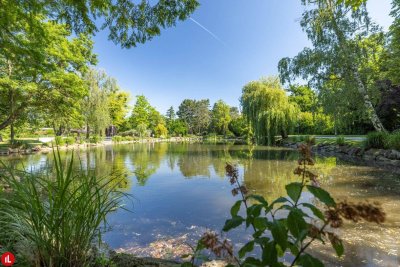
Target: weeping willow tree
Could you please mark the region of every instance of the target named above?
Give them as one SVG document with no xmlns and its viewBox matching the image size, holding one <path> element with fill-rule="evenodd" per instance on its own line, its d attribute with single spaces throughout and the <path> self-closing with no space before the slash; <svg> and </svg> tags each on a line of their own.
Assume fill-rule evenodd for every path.
<svg viewBox="0 0 400 267">
<path fill-rule="evenodd" d="M 288 98 L 277 77 L 270 77 L 268 78 L 263 78 L 258 81 L 253 81 L 244 86 L 242 91 L 241 102 L 243 113 L 246 117 L 254 135 L 257 144 L 267 145 L 271 145 L 275 143 L 275 137 L 280 134 L 284 139 L 296 121 L 297 113 L 297 108 L 289 102 Z"/>
</svg>

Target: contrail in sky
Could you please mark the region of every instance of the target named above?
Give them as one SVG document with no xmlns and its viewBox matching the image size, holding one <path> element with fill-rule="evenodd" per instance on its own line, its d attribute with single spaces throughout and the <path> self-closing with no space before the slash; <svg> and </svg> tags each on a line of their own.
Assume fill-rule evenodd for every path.
<svg viewBox="0 0 400 267">
<path fill-rule="evenodd" d="M 204 26 L 197 21 L 191 17 L 189 17 L 190 20 L 200 27 L 205 31 L 208 33 L 216 40 L 226 47 L 227 47 L 226 43 L 224 42 L 216 35 Z"/>
</svg>

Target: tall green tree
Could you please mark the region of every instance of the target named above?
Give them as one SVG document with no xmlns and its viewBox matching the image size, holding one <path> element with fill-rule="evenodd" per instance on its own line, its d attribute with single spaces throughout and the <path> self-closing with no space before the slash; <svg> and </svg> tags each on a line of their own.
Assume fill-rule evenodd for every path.
<svg viewBox="0 0 400 267">
<path fill-rule="evenodd" d="M 184 99 L 180 105 L 177 112 L 178 117 L 187 124 L 189 132 L 190 133 L 202 134 L 209 127 L 211 120 L 210 112 L 209 108 L 210 104 L 209 99 L 198 100 Z"/>
<path fill-rule="evenodd" d="M 172 106 L 167 110 L 166 115 L 166 117 L 167 121 L 171 121 L 175 120 L 176 116 L 173 106 Z"/>
<path fill-rule="evenodd" d="M 344 1 L 332 0 L 302 0 L 302 4 L 307 7 L 302 16 L 301 25 L 313 45 L 312 49 L 306 48 L 295 57 L 293 59 L 287 58 L 282 59 L 279 64 L 280 75 L 283 82 L 289 82 L 296 77 L 307 79 L 317 88 L 321 87 L 325 81 L 333 78 L 342 80 L 346 83 L 344 88 L 357 90 L 358 94 L 364 105 L 364 110 L 374 127 L 378 131 L 386 131 L 374 108 L 374 105 L 368 90 L 368 80 L 360 70 L 365 63 L 370 57 L 363 48 L 363 43 L 359 41 L 379 32 L 379 28 L 371 22 L 367 12 L 365 4 L 354 2 L 359 7 L 355 8 L 350 5 L 352 1 L 347 1 L 347 5 Z"/>
<path fill-rule="evenodd" d="M 26 117 L 30 114 L 52 114 L 56 119 L 61 118 L 70 119 L 78 107 L 78 101 L 86 94 L 86 87 L 81 77 L 86 72 L 88 64 L 95 63 L 95 58 L 92 52 L 92 42 L 83 34 L 71 39 L 69 30 L 63 25 L 47 22 L 42 24 L 44 33 L 47 37 L 45 42 L 39 41 L 31 46 L 31 52 L 27 52 L 20 48 L 20 43 L 30 42 L 32 36 L 23 31 L 15 34 L 12 44 L 1 43 L 8 46 L 0 52 L 0 130 L 10 126 L 11 130 L 11 136 L 13 139 L 13 126 L 16 121 Z"/>
<path fill-rule="evenodd" d="M 218 100 L 214 105 L 211 112 L 211 127 L 216 133 L 226 135 L 230 121 L 231 121 L 230 108 L 226 103 L 221 100 Z"/>
<path fill-rule="evenodd" d="M 158 124 L 163 124 L 165 127 L 165 123 L 161 115 L 155 108 L 151 106 L 146 97 L 142 95 L 138 95 L 131 116 L 129 119 L 130 124 L 132 128 L 136 129 L 140 126 L 141 129 L 145 128 L 150 130 L 154 132 Z"/>
<path fill-rule="evenodd" d="M 280 135 L 285 139 L 296 120 L 296 116 L 297 110 L 295 106 L 289 102 L 288 98 L 277 77 L 270 77 L 256 81 L 250 82 L 243 87 L 242 94 L 240 101 L 242 106 L 243 113 L 246 117 L 253 132 L 257 144 L 270 145 L 275 143 L 275 136 Z"/>
<path fill-rule="evenodd" d="M 85 137 L 89 138 L 91 131 L 97 134 L 102 135 L 103 131 L 111 124 L 111 119 L 109 105 L 109 93 L 104 85 L 108 78 L 105 72 L 91 69 L 85 76 L 88 88 L 88 93 L 83 100 L 82 107 L 82 111 L 84 115 L 85 119 L 87 136 Z"/>
<path fill-rule="evenodd" d="M 149 126 L 149 115 L 151 107 L 151 106 L 147 99 L 144 95 L 139 95 L 136 97 L 136 101 L 134 106 L 132 112 L 131 116 L 129 120 L 132 128 L 137 128 L 139 124 L 140 125 L 145 125 L 147 129 Z"/>
</svg>

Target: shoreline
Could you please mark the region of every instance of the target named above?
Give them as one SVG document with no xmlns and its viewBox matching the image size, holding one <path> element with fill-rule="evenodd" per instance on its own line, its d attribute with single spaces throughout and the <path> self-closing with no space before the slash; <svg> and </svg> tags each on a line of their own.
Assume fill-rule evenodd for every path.
<svg viewBox="0 0 400 267">
<path fill-rule="evenodd" d="M 85 143 L 81 144 L 77 143 L 69 145 L 55 146 L 47 146 L 41 147 L 37 146 L 32 148 L 28 148 L 24 149 L 20 148 L 13 148 L 9 147 L 6 149 L 0 150 L 0 156 L 26 155 L 36 154 L 41 153 L 46 154 L 50 152 L 55 148 L 57 148 L 60 150 L 84 150 L 90 148 L 104 147 L 104 146 L 124 144 L 145 143 L 195 143 L 204 141 L 203 137 L 172 137 L 170 138 L 148 138 L 136 140 L 114 142 L 116 141 L 104 141 L 97 143 Z"/>
<path fill-rule="evenodd" d="M 387 169 L 400 173 L 400 151 L 393 149 L 366 149 L 349 145 L 323 144 L 324 143 L 311 146 L 312 152 L 313 152 L 319 155 L 326 156 L 335 156 L 340 159 L 354 163 L 359 163 Z M 288 148 L 297 149 L 301 142 L 286 142 L 281 145 Z"/>
</svg>

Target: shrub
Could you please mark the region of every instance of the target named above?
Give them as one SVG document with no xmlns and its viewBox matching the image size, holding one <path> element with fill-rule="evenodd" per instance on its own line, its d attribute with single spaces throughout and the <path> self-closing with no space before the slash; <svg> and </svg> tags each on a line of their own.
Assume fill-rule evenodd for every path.
<svg viewBox="0 0 400 267">
<path fill-rule="evenodd" d="M 113 136 L 112 139 L 113 142 L 121 142 L 123 140 L 122 136 Z"/>
<path fill-rule="evenodd" d="M 65 141 L 63 137 L 61 136 L 56 136 L 55 139 L 55 144 L 58 146 L 63 146 L 65 143 Z"/>
<path fill-rule="evenodd" d="M 136 137 L 130 136 L 126 136 L 121 139 L 124 141 L 132 141 L 138 139 Z"/>
<path fill-rule="evenodd" d="M 73 157 L 68 164 L 62 160 L 59 154 L 54 153 L 54 177 L 38 173 L 16 172 L 14 168 L 3 167 L 8 170 L 0 173 L 0 180 L 4 181 L 13 190 L 9 192 L 0 192 L 0 241 L 4 249 L 11 249 L 16 252 L 18 259 L 28 261 L 24 266 L 91 266 L 88 262 L 90 258 L 90 251 L 93 246 L 100 243 L 106 221 L 107 215 L 119 207 L 124 194 L 119 191 L 117 187 L 119 183 L 112 179 L 102 178 L 97 177 L 91 173 L 87 174 L 84 170 L 77 171 L 73 166 Z"/>
<path fill-rule="evenodd" d="M 100 142 L 100 136 L 98 135 L 94 135 L 90 136 L 90 140 L 89 138 L 90 143 L 92 143 L 96 144 Z"/>
<path fill-rule="evenodd" d="M 75 142 L 75 138 L 73 137 L 67 137 L 64 139 L 66 144 L 69 145 L 73 145 Z"/>
<path fill-rule="evenodd" d="M 230 210 L 231 218 L 226 221 L 222 231 L 227 232 L 244 225 L 253 231 L 252 237 L 238 252 L 238 256 L 234 255 L 233 246 L 227 239 L 223 240 L 214 232 L 206 232 L 198 242 L 191 255 L 191 261 L 183 264 L 183 266 L 195 266 L 195 262 L 205 258 L 202 251 L 207 249 L 219 258 L 223 258 L 232 264 L 226 266 L 324 266 L 322 262 L 308 253 L 307 248 L 314 242 L 330 243 L 338 256 L 344 255 L 344 248 L 341 239 L 336 235 L 334 230 L 343 226 L 345 220 L 357 222 L 362 220 L 370 222 L 381 223 L 385 221 L 385 214 L 377 204 L 363 203 L 355 204 L 347 202 L 336 202 L 329 193 L 320 187 L 316 175 L 310 171 L 310 165 L 314 165 L 309 146 L 304 144 L 299 147 L 301 156 L 294 172 L 299 176 L 299 181 L 286 185 L 287 196 L 278 198 L 270 203 L 262 196 L 249 194 L 246 187 L 240 183 L 239 169 L 229 164 L 226 165 L 226 172 L 230 182 L 234 187 L 232 191 L 233 196 L 240 195 L 240 200 L 236 201 Z M 306 190 L 318 201 L 318 205 L 310 201 L 305 202 L 301 197 Z M 325 212 L 321 210 L 321 206 L 325 207 Z M 283 255 L 290 255 L 293 257 L 283 257 Z M 283 263 L 288 259 L 292 262 Z"/>
<path fill-rule="evenodd" d="M 313 135 L 307 135 L 305 136 L 304 137 L 304 142 L 305 142 L 310 145 L 315 145 L 316 143 L 316 137 Z"/>
<path fill-rule="evenodd" d="M 366 138 L 365 145 L 366 148 L 370 148 L 381 149 L 385 148 L 385 142 L 387 145 L 387 140 L 388 138 L 387 133 L 381 132 L 372 132 L 368 133 Z"/>
<path fill-rule="evenodd" d="M 386 136 L 385 144 L 385 148 L 392 149 L 400 150 L 400 132 L 395 132 L 391 134 Z"/>
<path fill-rule="evenodd" d="M 345 144 L 345 138 L 342 136 L 338 136 L 336 139 L 336 144 L 340 146 L 346 145 Z"/>
<path fill-rule="evenodd" d="M 119 134 L 123 137 L 128 136 L 135 136 L 137 135 L 137 131 L 133 129 L 132 130 L 124 131 L 126 132 L 122 132 Z"/>
</svg>

